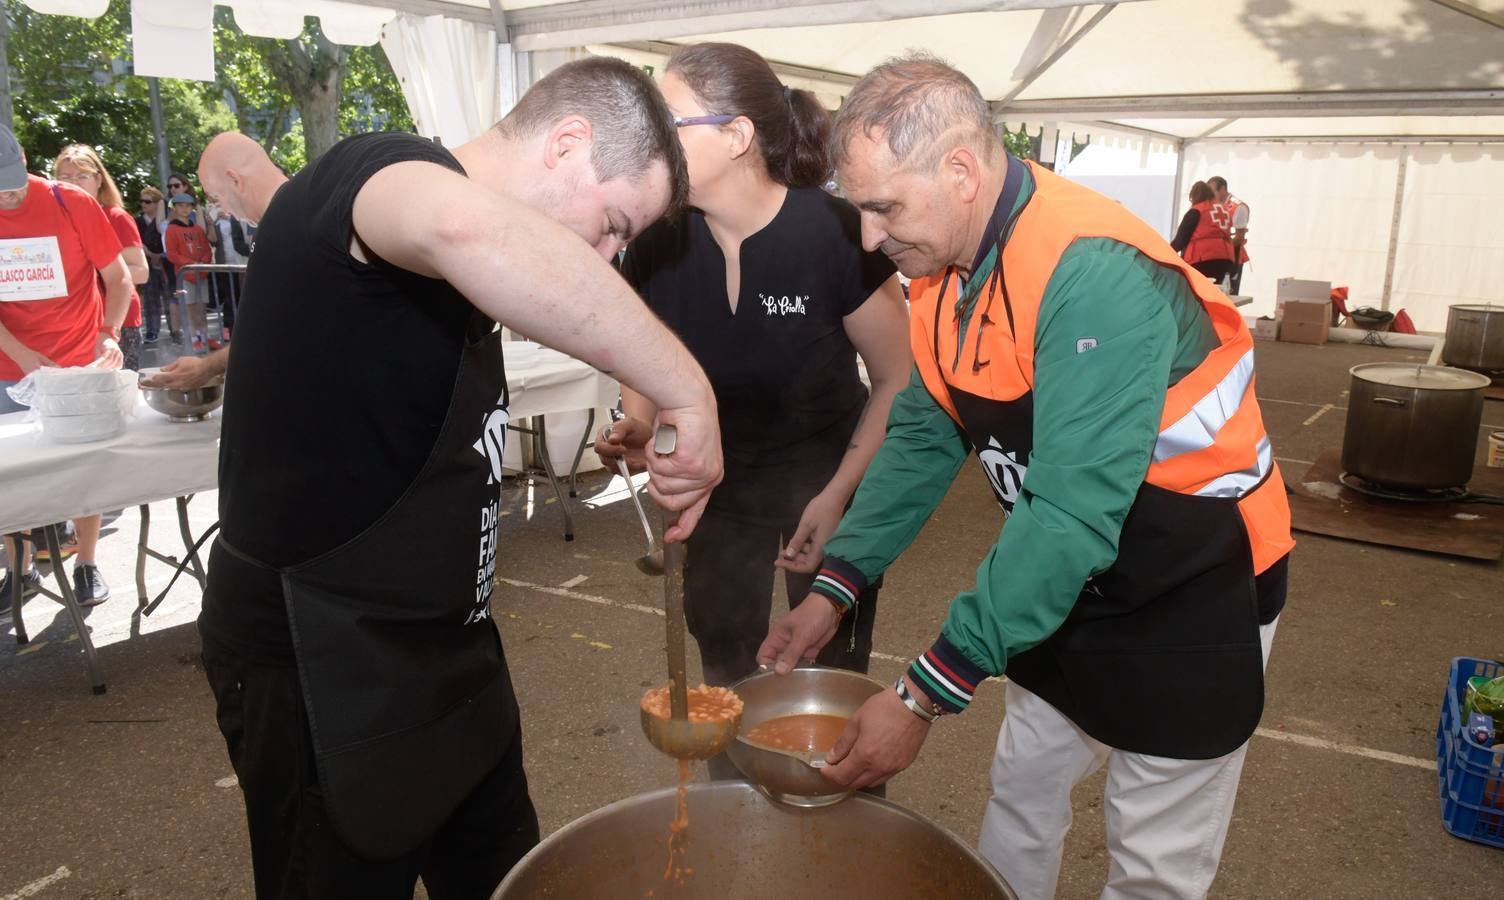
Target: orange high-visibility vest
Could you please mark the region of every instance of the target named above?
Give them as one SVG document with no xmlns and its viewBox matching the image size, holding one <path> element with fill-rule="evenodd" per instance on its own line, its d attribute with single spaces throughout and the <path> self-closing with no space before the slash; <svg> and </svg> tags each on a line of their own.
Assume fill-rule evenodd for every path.
<svg viewBox="0 0 1504 900">
<path fill-rule="evenodd" d="M 1200 365 L 1168 389 L 1146 483 L 1184 495 L 1235 499 L 1247 535 L 1254 575 L 1261 573 L 1287 555 L 1294 545 L 1284 484 L 1276 464 L 1255 395 L 1253 339 L 1239 311 L 1212 283 L 1179 257 L 1162 237 L 1120 205 L 1029 162 L 1036 188 L 1003 247 L 1000 262 L 1013 324 L 999 316 L 990 321 L 983 312 L 990 298 L 980 299 L 963 348 L 956 347 L 959 333 L 952 311 L 960 279 L 941 273 L 916 280 L 911 285 L 911 342 L 915 360 L 928 391 L 965 430 L 949 389 L 1000 402 L 1016 400 L 1033 391 L 1036 320 L 1045 289 L 1063 252 L 1077 239 L 1101 237 L 1128 244 L 1159 264 L 1180 270 L 1210 318 L 1220 343 Z M 1201 219 L 1226 239 L 1205 211 Z M 990 360 L 986 366 L 972 366 L 972 359 Z M 999 290 L 991 279 L 987 293 Z M 948 298 L 937 295 L 947 285 Z M 952 367 L 955 358 L 969 361 Z"/>
</svg>

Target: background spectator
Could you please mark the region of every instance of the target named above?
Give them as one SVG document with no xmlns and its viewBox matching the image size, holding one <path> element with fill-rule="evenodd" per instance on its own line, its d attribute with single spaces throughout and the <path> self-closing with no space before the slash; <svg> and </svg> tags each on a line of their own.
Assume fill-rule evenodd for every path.
<svg viewBox="0 0 1504 900">
<path fill-rule="evenodd" d="M 212 223 L 208 233 L 216 263 L 244 265 L 248 260 L 250 252 L 250 241 L 245 225 L 222 206 L 211 202 L 206 208 L 206 217 Z M 243 276 L 230 273 L 215 273 L 213 280 L 214 305 L 220 310 L 224 332 L 227 340 L 234 323 L 235 309 L 239 299 Z"/>
<path fill-rule="evenodd" d="M 3 390 L 39 367 L 98 364 L 112 369 L 121 366 L 120 330 L 134 290 L 118 237 L 97 200 L 71 184 L 51 182 L 27 172 L 24 152 L 10 129 L 0 124 L 0 254 L 7 260 L 22 255 L 24 268 L 36 274 L 27 279 L 0 281 L 0 414 L 21 409 Z M 74 520 L 79 546 L 73 582 L 80 604 L 95 605 L 109 597 L 109 589 L 94 563 L 102 518 L 97 515 Z M 6 551 L 12 567 L 0 587 L 0 596 L 9 597 L 10 579 L 21 573 L 28 595 L 41 583 L 26 551 L 7 538 Z"/>
<path fill-rule="evenodd" d="M 139 288 L 143 312 L 143 340 L 147 345 L 157 342 L 164 301 L 169 297 L 165 269 L 166 264 L 161 227 L 165 220 L 163 196 L 160 190 L 149 185 L 142 188 L 139 194 L 139 211 L 135 217 L 138 233 L 143 246 L 149 269 L 148 281 Z"/>
<path fill-rule="evenodd" d="M 178 285 L 175 266 L 167 259 L 164 264 L 164 270 L 170 338 L 175 342 L 181 341 L 183 336 L 182 310 L 173 300 Z M 195 197 L 194 203 L 196 208 L 196 192 L 186 176 L 174 171 L 167 180 L 164 198 L 164 207 L 170 207 L 166 200 L 181 194 L 188 194 Z M 164 208 L 158 220 L 158 229 L 164 243 L 164 256 L 166 235 L 168 224 L 172 217 L 170 208 Z M 189 217 L 189 222 L 197 222 L 196 209 Z"/>
<path fill-rule="evenodd" d="M 132 292 L 130 306 L 121 328 L 120 344 L 125 368 L 139 371 L 140 364 L 142 312 L 139 288 L 148 282 L 149 270 L 144 249 L 135 221 L 125 209 L 120 192 L 96 151 L 87 145 L 73 144 L 63 148 L 54 163 L 53 170 L 55 178 L 75 185 L 96 198 L 120 241 L 122 255 L 136 289 Z"/>
<path fill-rule="evenodd" d="M 186 266 L 213 262 L 213 254 L 206 231 L 193 221 L 195 200 L 191 194 L 181 193 L 171 197 L 171 216 L 168 221 L 164 244 L 166 255 L 176 270 L 180 271 Z M 188 320 L 184 326 L 192 329 L 192 350 L 197 353 L 205 350 L 207 342 L 206 284 L 200 286 L 200 276 L 196 273 L 189 273 L 180 278 L 191 301 L 187 305 Z"/>
</svg>

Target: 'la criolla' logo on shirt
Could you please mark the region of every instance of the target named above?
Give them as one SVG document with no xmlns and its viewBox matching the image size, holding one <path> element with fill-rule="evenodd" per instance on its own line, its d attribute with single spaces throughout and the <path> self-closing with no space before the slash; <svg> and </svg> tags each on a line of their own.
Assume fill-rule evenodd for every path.
<svg viewBox="0 0 1504 900">
<path fill-rule="evenodd" d="M 807 315 L 806 302 L 810 299 L 810 295 L 776 296 L 771 296 L 759 293 L 759 297 L 767 315 L 772 316 Z"/>
</svg>

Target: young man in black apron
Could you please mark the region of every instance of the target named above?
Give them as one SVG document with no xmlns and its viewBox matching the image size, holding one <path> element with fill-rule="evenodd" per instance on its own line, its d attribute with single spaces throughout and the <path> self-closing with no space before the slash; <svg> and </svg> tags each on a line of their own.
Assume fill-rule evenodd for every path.
<svg viewBox="0 0 1504 900">
<path fill-rule="evenodd" d="M 452 151 L 412 135 L 374 134 L 345 139 L 284 185 L 266 212 L 236 338 L 236 376 L 225 403 L 220 473 L 222 531 L 213 549 L 200 628 L 217 714 L 246 802 L 257 897 L 410 897 L 420 876 L 433 898 L 484 898 L 539 836 L 523 770 L 517 705 L 489 605 L 497 556 L 497 503 L 508 399 L 498 322 L 585 360 L 655 398 L 679 433 L 675 452 L 652 460 L 654 498 L 683 514 L 674 538 L 691 531 L 721 470 L 713 396 L 702 371 L 603 261 L 685 197 L 684 165 L 669 112 L 646 75 L 612 59 L 569 63 L 538 83 L 501 124 Z"/>
</svg>

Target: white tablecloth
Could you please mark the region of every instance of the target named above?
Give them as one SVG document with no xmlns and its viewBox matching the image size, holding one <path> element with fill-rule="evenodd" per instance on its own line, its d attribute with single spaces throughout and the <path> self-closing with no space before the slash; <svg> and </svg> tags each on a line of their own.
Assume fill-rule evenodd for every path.
<svg viewBox="0 0 1504 900">
<path fill-rule="evenodd" d="M 219 410 L 200 423 L 172 423 L 142 402 L 124 434 L 108 441 L 68 445 L 51 444 L 43 439 L 35 422 L 26 421 L 27 412 L 0 416 L 0 533 L 9 533 L 73 518 L 217 488 Z M 617 384 L 584 363 L 529 342 L 508 342 L 505 346 L 512 418 L 571 412 L 615 404 Z M 578 442 L 578 431 L 568 439 Z"/>
<path fill-rule="evenodd" d="M 615 381 L 572 357 L 527 341 L 507 341 L 503 346 L 510 395 L 510 413 L 512 419 L 614 406 L 619 390 Z"/>
<path fill-rule="evenodd" d="M 73 518 L 216 488 L 220 423 L 218 410 L 203 422 L 175 423 L 146 406 L 143 399 L 124 434 L 107 441 L 61 445 L 44 441 L 36 422 L 28 422 L 24 412 L 0 416 L 0 533 L 9 533 Z"/>
</svg>

